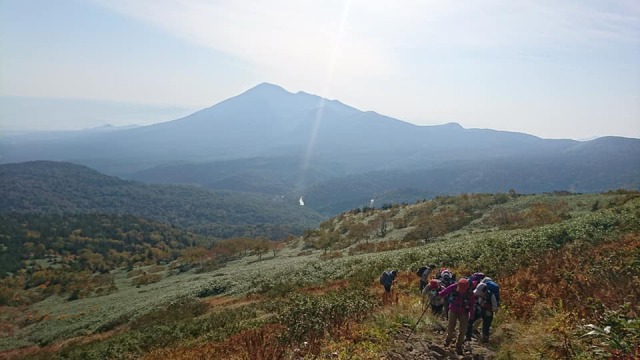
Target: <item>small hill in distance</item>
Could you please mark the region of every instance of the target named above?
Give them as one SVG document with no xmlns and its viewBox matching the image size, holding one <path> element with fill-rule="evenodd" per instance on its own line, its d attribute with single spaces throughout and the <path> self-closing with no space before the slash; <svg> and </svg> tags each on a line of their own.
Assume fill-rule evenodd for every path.
<svg viewBox="0 0 640 360">
<path fill-rule="evenodd" d="M 324 218 L 309 208 L 299 206 L 296 200 L 245 192 L 211 191 L 191 186 L 159 185 L 148 185 L 104 175 L 86 167 L 69 163 L 41 161 L 16 164 L 0 165 L 0 186 L 4 195 L 0 198 L 0 213 L 81 214 L 93 213 L 98 214 L 133 215 L 161 222 L 195 232 L 222 238 L 237 236 L 263 236 L 282 239 L 291 234 L 300 234 L 304 230 L 315 226 Z"/>
</svg>

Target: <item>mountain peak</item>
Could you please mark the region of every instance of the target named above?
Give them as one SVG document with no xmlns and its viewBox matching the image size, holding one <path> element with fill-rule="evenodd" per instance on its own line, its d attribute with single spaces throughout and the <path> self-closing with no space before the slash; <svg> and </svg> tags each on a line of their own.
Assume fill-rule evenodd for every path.
<svg viewBox="0 0 640 360">
<path fill-rule="evenodd" d="M 282 87 L 281 86 L 266 82 L 263 82 L 259 84 L 248 90 L 246 91 L 249 92 L 284 92 L 288 93 L 288 91 Z"/>
<path fill-rule="evenodd" d="M 443 125 L 442 126 L 447 128 L 456 129 L 464 129 L 459 123 L 455 122 L 450 122 Z"/>
</svg>

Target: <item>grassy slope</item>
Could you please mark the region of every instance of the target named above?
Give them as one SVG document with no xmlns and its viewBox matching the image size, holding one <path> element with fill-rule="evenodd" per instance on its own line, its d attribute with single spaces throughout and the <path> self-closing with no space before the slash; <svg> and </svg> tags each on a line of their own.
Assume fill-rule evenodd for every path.
<svg viewBox="0 0 640 360">
<path fill-rule="evenodd" d="M 118 293 L 71 302 L 52 297 L 30 308 L 37 319 L 10 337 L 1 338 L 0 348 L 6 349 L 29 344 L 46 344 L 70 337 L 95 333 L 159 308 L 183 296 L 196 297 L 201 291 L 218 292 L 233 296 L 246 295 L 259 289 L 266 290 L 269 284 L 281 283 L 284 288 L 291 284 L 302 286 L 349 278 L 353 282 L 359 280 L 370 285 L 383 268 L 398 268 L 410 271 L 427 262 L 446 264 L 462 271 L 481 270 L 500 279 L 509 275 L 521 268 L 531 265 L 535 258 L 549 249 L 560 249 L 566 244 L 576 241 L 595 244 L 616 238 L 617 234 L 640 230 L 640 199 L 636 198 L 623 205 L 593 212 L 589 210 L 596 200 L 603 204 L 617 204 L 625 195 L 582 195 L 561 198 L 571 204 L 572 218 L 562 222 L 530 229 L 508 230 L 488 229 L 477 220 L 461 230 L 449 234 L 438 241 L 424 246 L 378 253 L 338 257 L 327 261 L 319 260 L 320 251 L 308 256 L 296 256 L 300 248 L 293 248 L 279 253 L 276 258 L 267 257 L 261 261 L 248 258 L 233 263 L 222 269 L 202 274 L 187 273 L 165 277 L 162 281 L 139 288 L 133 287 L 122 272 L 117 277 Z M 532 203 L 555 200 L 547 196 L 529 196 L 518 198 L 501 206 L 523 209 Z M 410 276 L 404 289 L 407 294 L 415 290 Z M 386 238 L 400 237 L 403 231 L 392 232 Z M 407 321 L 414 321 L 413 314 L 407 314 Z"/>
</svg>

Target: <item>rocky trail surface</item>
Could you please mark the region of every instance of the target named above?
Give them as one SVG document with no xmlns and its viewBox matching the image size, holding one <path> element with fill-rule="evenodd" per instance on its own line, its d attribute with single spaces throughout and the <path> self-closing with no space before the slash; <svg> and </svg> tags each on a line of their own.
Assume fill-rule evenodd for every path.
<svg viewBox="0 0 640 360">
<path fill-rule="evenodd" d="M 424 334 L 420 334 L 412 333 L 412 325 L 406 325 L 398 330 L 394 337 L 393 341 L 394 345 L 383 357 L 384 359 L 395 360 L 438 360 L 453 359 L 457 360 L 461 359 L 466 360 L 490 360 L 496 358 L 496 354 L 474 337 L 472 340 L 465 343 L 463 356 L 456 354 L 455 345 L 445 346 L 444 341 L 446 334 L 445 327 L 438 323 L 428 325 L 434 334 L 434 339 L 442 339 L 439 341 L 430 340 L 425 338 Z"/>
</svg>

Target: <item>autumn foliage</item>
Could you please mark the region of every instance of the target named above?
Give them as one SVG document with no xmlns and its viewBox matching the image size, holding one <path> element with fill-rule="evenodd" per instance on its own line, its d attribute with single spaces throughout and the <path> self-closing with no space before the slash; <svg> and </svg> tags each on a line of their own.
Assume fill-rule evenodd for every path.
<svg viewBox="0 0 640 360">
<path fill-rule="evenodd" d="M 585 245 L 576 244 L 557 251 L 549 251 L 536 260 L 534 264 L 519 270 L 514 274 L 501 279 L 505 294 L 505 303 L 516 316 L 522 318 L 529 318 L 535 315 L 537 310 L 545 306 L 560 306 L 582 318 L 591 317 L 604 309 L 625 303 L 640 304 L 640 280 L 637 273 L 637 260 L 640 253 L 640 233 L 626 234 L 618 241 L 614 241 L 590 248 Z"/>
</svg>

